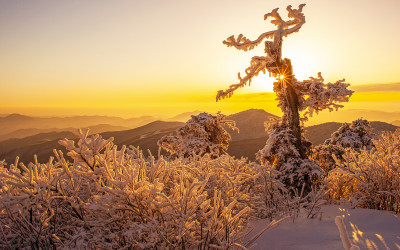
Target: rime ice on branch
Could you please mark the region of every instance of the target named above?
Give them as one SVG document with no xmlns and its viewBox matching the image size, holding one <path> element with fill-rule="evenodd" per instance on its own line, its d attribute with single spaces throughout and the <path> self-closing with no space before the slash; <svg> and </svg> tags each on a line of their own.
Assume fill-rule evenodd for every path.
<svg viewBox="0 0 400 250">
<path fill-rule="evenodd" d="M 279 29 L 272 31 L 266 32 L 260 35 L 256 40 L 252 41 L 241 34 L 236 38 L 233 36 L 228 37 L 223 43 L 229 47 L 233 46 L 237 49 L 247 51 L 252 49 L 261 43 L 265 39 L 273 38 L 273 41 L 265 41 L 265 53 L 268 55 L 264 57 L 260 56 L 256 56 L 251 59 L 250 66 L 245 70 L 246 76 L 242 78 L 238 72 L 239 83 L 231 85 L 226 91 L 219 90 L 216 98 L 217 101 L 226 97 L 231 97 L 234 91 L 239 88 L 251 83 L 252 78 L 261 72 L 266 73 L 266 70 L 274 76 L 280 75 L 282 69 L 283 63 L 281 56 L 282 38 L 288 36 L 288 35 L 298 31 L 305 22 L 305 18 L 302 10 L 305 4 L 301 4 L 298 9 L 292 9 L 291 5 L 287 6 L 288 16 L 293 19 L 285 22 L 280 16 L 278 12 L 278 7 L 271 12 L 263 16 L 265 21 L 269 17 L 274 19 L 270 21 Z"/>
<path fill-rule="evenodd" d="M 286 9 L 288 13 L 289 21 L 284 21 L 278 13 L 278 8 L 265 15 L 264 19 L 271 18 L 271 23 L 276 26 L 276 30 L 266 32 L 260 35 L 256 40 L 252 41 L 241 34 L 236 39 L 233 35 L 222 42 L 229 47 L 233 46 L 237 49 L 247 51 L 252 49 L 258 45 L 265 39 L 272 39 L 272 41 L 265 41 L 265 50 L 266 56 L 256 56 L 251 59 L 250 65 L 245 71 L 246 75 L 243 77 L 238 73 L 239 83 L 231 85 L 226 91 L 219 90 L 216 97 L 216 101 L 232 96 L 233 92 L 237 89 L 251 83 L 252 78 L 262 72 L 272 75 L 278 79 L 274 84 L 274 91 L 277 95 L 278 105 L 284 114 L 280 122 L 270 127 L 270 136 L 266 146 L 257 154 L 260 161 L 269 163 L 284 175 L 291 175 L 282 178 L 288 180 L 289 185 L 298 187 L 303 185 L 299 181 L 308 182 L 320 173 L 320 169 L 308 159 L 310 144 L 303 138 L 301 121 L 306 121 L 308 117 L 324 109 L 335 110 L 343 106 L 337 103 L 348 101 L 353 91 L 346 89 L 349 85 L 342 80 L 332 83 L 326 83 L 319 72 L 317 78 L 311 77 L 307 80 L 300 82 L 294 77 L 291 62 L 288 58 L 282 59 L 282 44 L 283 38 L 299 30 L 305 22 L 305 17 L 302 11 L 305 4 L 300 4 L 298 9 L 294 9 L 289 5 Z M 285 150 L 279 150 L 273 145 L 281 147 L 284 141 L 291 143 L 285 145 Z M 301 119 L 299 112 L 304 112 Z M 297 162 L 291 165 L 290 162 Z"/>
</svg>

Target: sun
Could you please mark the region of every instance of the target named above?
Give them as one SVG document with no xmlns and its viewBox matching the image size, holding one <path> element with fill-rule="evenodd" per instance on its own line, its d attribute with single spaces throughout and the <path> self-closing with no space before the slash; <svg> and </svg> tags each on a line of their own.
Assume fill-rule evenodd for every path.
<svg viewBox="0 0 400 250">
<path fill-rule="evenodd" d="M 251 83 L 250 87 L 247 87 L 248 90 L 254 93 L 265 92 L 273 92 L 273 84 L 276 80 L 276 78 L 274 77 L 269 77 L 268 73 L 266 74 L 261 74 L 261 72 L 258 76 L 253 78 Z"/>
</svg>

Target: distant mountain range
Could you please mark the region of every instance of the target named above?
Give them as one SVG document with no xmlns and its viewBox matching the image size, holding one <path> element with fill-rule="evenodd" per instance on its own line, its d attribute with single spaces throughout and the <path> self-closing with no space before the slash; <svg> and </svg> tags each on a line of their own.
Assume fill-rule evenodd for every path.
<svg viewBox="0 0 400 250">
<path fill-rule="evenodd" d="M 187 112 L 179 114 L 173 117 L 166 119 L 169 121 L 176 121 L 185 122 L 190 119 L 192 115 L 197 115 L 205 111 L 199 111 L 198 110 L 191 112 Z"/>
<path fill-rule="evenodd" d="M 4 141 L 5 140 L 14 138 L 16 139 L 23 138 L 34 135 L 38 134 L 54 132 L 63 132 L 68 131 L 77 134 L 78 128 L 68 127 L 70 128 L 51 128 L 43 129 L 33 128 L 19 129 L 6 134 L 1 134 L 0 137 L 0 141 Z M 88 128 L 90 132 L 90 134 L 94 134 L 101 133 L 107 131 L 118 131 L 125 130 L 129 129 L 127 127 L 110 125 L 108 124 L 98 124 L 100 125 L 95 125 L 86 127 L 82 127 L 82 129 L 86 129 Z"/>
<path fill-rule="evenodd" d="M 240 133 L 228 131 L 231 134 L 232 140 L 228 149 L 228 153 L 237 157 L 246 157 L 254 161 L 256 152 L 265 146 L 268 136 L 265 131 L 264 122 L 273 120 L 278 117 L 263 110 L 255 109 L 251 109 L 228 116 L 228 119 L 235 121 Z M 21 138 L 8 139 L 0 142 L 0 160 L 5 159 L 7 163 L 11 163 L 15 161 L 15 156 L 20 156 L 21 161 L 25 163 L 33 161 L 33 155 L 37 154 L 39 162 L 44 162 L 48 161 L 49 157 L 54 155 L 52 149 L 64 149 L 57 143 L 61 138 L 77 139 L 77 133 L 73 131 L 68 130 L 64 131 L 54 131 L 37 134 Z M 114 137 L 114 143 L 119 146 L 128 145 L 139 146 L 146 154 L 148 149 L 153 155 L 157 155 L 158 151 L 157 141 L 164 135 L 172 134 L 177 128 L 184 125 L 184 122 L 168 121 L 151 121 L 145 125 L 130 129 L 122 130 L 123 126 L 116 127 L 118 131 L 101 132 L 102 129 L 114 129 L 113 125 L 98 125 L 100 135 L 104 138 Z M 305 132 L 306 137 L 315 145 L 323 143 L 335 131 L 341 126 L 341 123 L 330 122 L 327 123 L 306 127 Z M 371 125 L 378 134 L 384 131 L 394 131 L 399 127 L 383 122 L 371 122 Z M 31 119 L 28 117 L 21 117 L 13 116 L 14 121 L 20 120 L 25 121 Z M 145 117 L 143 118 L 137 118 L 136 122 L 143 122 L 151 117 Z M 39 129 L 35 131 L 43 132 L 45 129 Z M 4 126 L 0 119 L 0 127 Z M 185 116 L 191 115 L 193 113 L 189 113 Z M 94 125 L 93 130 L 97 129 Z"/>
<path fill-rule="evenodd" d="M 392 122 L 391 123 L 391 124 L 396 126 L 400 126 L 400 120 L 396 120 Z"/>
<path fill-rule="evenodd" d="M 80 128 L 90 128 L 92 133 L 99 133 L 107 131 L 115 131 L 131 129 L 144 125 L 156 120 L 153 116 L 145 116 L 134 118 L 124 119 L 119 117 L 103 116 L 83 116 L 61 117 L 34 117 L 17 114 L 12 114 L 0 118 L 0 141 L 12 138 L 21 138 L 41 133 L 68 131 L 76 131 Z"/>
<path fill-rule="evenodd" d="M 33 161 L 33 155 L 36 154 L 39 162 L 44 162 L 48 161 L 49 157 L 54 155 L 53 153 L 53 149 L 59 150 L 64 148 L 57 143 L 62 138 L 75 139 L 79 138 L 76 133 L 66 131 L 64 132 L 55 132 L 43 133 L 20 139 L 10 139 L 0 142 L 0 158 L 1 160 L 5 159 L 7 163 L 14 162 L 16 156 L 20 156 L 20 161 L 27 163 Z M 177 128 L 183 125 L 185 123 L 177 122 L 169 122 L 155 121 L 143 126 L 129 130 L 101 133 L 100 135 L 104 138 L 114 137 L 114 143 L 119 146 L 126 145 L 131 145 L 138 146 L 143 149 L 150 149 L 155 155 L 157 152 L 157 146 L 156 142 L 164 135 L 171 133 Z"/>
<path fill-rule="evenodd" d="M 387 112 L 375 110 L 357 109 L 345 109 L 338 112 L 328 112 L 328 110 L 325 110 L 310 118 L 307 124 L 312 125 L 316 125 L 322 123 L 319 121 L 349 122 L 348 123 L 359 118 L 366 119 L 370 121 L 380 121 L 390 123 L 399 126 L 400 124 L 400 112 Z M 396 103 L 392 105 L 397 105 Z"/>
</svg>

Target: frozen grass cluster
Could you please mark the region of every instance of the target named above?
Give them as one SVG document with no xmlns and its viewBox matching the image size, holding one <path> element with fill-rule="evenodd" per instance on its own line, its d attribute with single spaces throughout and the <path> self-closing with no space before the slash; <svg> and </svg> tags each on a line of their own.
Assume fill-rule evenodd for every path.
<svg viewBox="0 0 400 250">
<path fill-rule="evenodd" d="M 60 142 L 67 150 L 70 161 L 60 152 L 55 152 L 56 158 L 44 164 L 36 162 L 25 166 L 16 162 L 7 168 L 3 161 L 0 171 L 0 215 L 1 227 L 0 248 L 17 248 L 30 247 L 34 249 L 55 247 L 60 248 L 75 248 L 79 247 L 96 248 L 159 248 L 174 247 L 185 248 L 189 246 L 227 248 L 233 244 L 237 232 L 241 230 L 244 224 L 246 215 L 250 212 L 250 190 L 254 184 L 254 169 L 243 160 L 236 160 L 226 155 L 214 160 L 207 156 L 191 161 L 181 158 L 171 161 L 162 159 L 144 158 L 141 151 L 133 147 L 117 150 L 110 139 L 106 140 L 97 135 L 89 137 L 82 133 L 77 145 L 72 141 L 66 139 Z"/>
<path fill-rule="evenodd" d="M 44 164 L 36 162 L 25 165 L 17 161 L 9 166 L 3 161 L 0 166 L 0 248 L 29 248 L 36 249 L 59 248 L 133 248 L 137 249 L 158 248 L 228 248 L 236 245 L 249 219 L 254 216 L 275 219 L 285 216 L 297 217 L 301 208 L 317 211 L 321 197 L 321 191 L 312 194 L 300 193 L 293 195 L 277 177 L 277 173 L 258 164 L 226 155 L 215 158 L 208 153 L 200 157 L 178 158 L 171 160 L 166 160 L 162 157 L 156 160 L 151 156 L 146 158 L 138 148 L 124 146 L 118 150 L 111 139 L 104 139 L 98 135 L 88 136 L 87 132 L 81 134 L 78 142 L 66 139 L 59 142 L 67 151 L 66 157 L 61 151 L 54 151 L 55 158 Z M 310 204 L 310 199 L 316 201 Z"/>
<path fill-rule="evenodd" d="M 349 124 L 345 123 L 335 132 L 321 145 L 313 148 L 312 158 L 317 161 L 325 172 L 325 176 L 323 180 L 327 185 L 329 197 L 334 201 L 341 200 L 350 201 L 353 206 L 374 209 L 400 212 L 400 130 L 393 132 L 386 132 L 375 138 L 368 120 L 358 119 Z"/>
<path fill-rule="evenodd" d="M 61 151 L 54 151 L 55 158 L 44 164 L 35 162 L 28 165 L 18 164 L 18 160 L 9 166 L 2 162 L 0 168 L 0 248 L 75 248 L 79 247 L 90 248 L 193 248 L 228 248 L 234 245 L 243 230 L 250 215 L 275 218 L 279 216 L 285 211 L 292 211 L 305 201 L 303 197 L 285 201 L 285 188 L 258 164 L 248 163 L 246 159 L 235 159 L 227 154 L 215 159 L 208 154 L 198 158 L 178 158 L 168 161 L 161 157 L 157 160 L 152 157 L 145 158 L 138 148 L 133 147 L 117 149 L 111 138 L 107 140 L 98 135 L 89 136 L 82 132 L 79 140 L 75 145 L 74 141 L 65 139 L 60 142 L 68 152 L 66 157 Z"/>
<path fill-rule="evenodd" d="M 343 161 L 338 161 L 338 167 L 328 173 L 327 181 L 331 197 L 335 199 L 347 199 L 352 201 L 353 205 L 359 207 L 400 212 L 400 130 L 393 133 L 389 132 L 384 133 L 377 139 L 373 141 L 375 147 L 370 150 L 366 147 L 359 149 L 349 148 L 343 156 Z"/>
</svg>

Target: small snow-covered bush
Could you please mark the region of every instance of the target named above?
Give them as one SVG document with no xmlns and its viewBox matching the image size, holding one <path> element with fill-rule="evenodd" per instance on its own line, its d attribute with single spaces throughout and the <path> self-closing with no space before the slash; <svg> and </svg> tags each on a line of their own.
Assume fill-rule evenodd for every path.
<svg viewBox="0 0 400 250">
<path fill-rule="evenodd" d="M 164 136 L 158 141 L 158 145 L 169 153 L 172 157 L 178 157 L 201 156 L 207 153 L 213 158 L 215 158 L 226 153 L 231 137 L 225 129 L 226 128 L 238 131 L 234 121 L 226 120 L 226 116 L 220 113 L 213 115 L 204 112 L 196 116 L 192 115 L 191 119 L 187 121 L 185 125 L 176 130 L 176 135 L 172 136 Z"/>
<path fill-rule="evenodd" d="M 366 120 L 361 119 L 357 119 L 350 124 L 346 123 L 341 126 L 338 130 L 331 135 L 331 137 L 324 142 L 324 145 L 339 145 L 345 148 L 352 148 L 358 151 L 365 147 L 367 150 L 371 150 L 374 146 L 373 141 L 372 142 L 373 136 L 372 129 L 369 122 Z"/>
<path fill-rule="evenodd" d="M 363 149 L 359 151 L 351 149 L 343 155 L 343 161 L 338 163 L 340 168 L 329 173 L 327 180 L 330 190 L 331 196 L 338 199 L 343 198 L 351 199 L 354 205 L 361 207 L 382 210 L 386 210 L 400 212 L 400 130 L 393 133 L 389 132 L 384 133 L 379 139 L 373 141 L 375 148 L 371 150 Z"/>
<path fill-rule="evenodd" d="M 244 226 L 252 206 L 252 191 L 255 187 L 256 168 L 244 160 L 237 160 L 227 155 L 214 159 L 208 155 L 195 159 L 178 158 L 172 161 L 162 159 L 144 158 L 141 151 L 134 147 L 117 149 L 112 142 L 112 138 L 106 140 L 97 135 L 88 137 L 86 133 L 81 133 L 81 137 L 77 143 L 66 139 L 59 142 L 68 150 L 67 157 L 59 151 L 55 153 L 56 159 L 43 164 L 37 162 L 26 165 L 16 163 L 7 166 L 2 161 L 0 165 L 0 248 L 98 248 L 182 248 L 205 247 L 226 248 L 232 246 L 238 233 Z"/>
<path fill-rule="evenodd" d="M 343 160 L 342 156 L 345 152 L 347 148 L 351 148 L 359 152 L 361 149 L 365 149 L 370 150 L 375 147 L 372 140 L 373 136 L 372 129 L 369 122 L 366 120 L 361 119 L 357 119 L 350 124 L 346 123 L 342 125 L 339 129 L 332 134 L 330 138 L 325 141 L 324 144 L 314 147 L 311 154 L 312 159 L 319 162 L 321 168 L 327 173 L 336 167 L 336 160 Z"/>
</svg>

